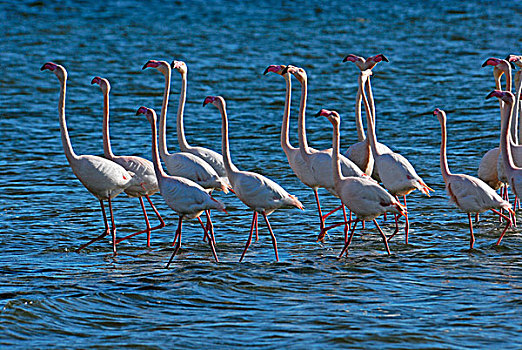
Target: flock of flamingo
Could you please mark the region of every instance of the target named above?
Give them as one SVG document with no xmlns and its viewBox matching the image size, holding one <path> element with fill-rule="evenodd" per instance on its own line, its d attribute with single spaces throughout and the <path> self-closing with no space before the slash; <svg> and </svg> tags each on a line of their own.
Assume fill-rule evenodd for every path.
<svg viewBox="0 0 522 350">
<path fill-rule="evenodd" d="M 40 69 L 53 71 L 61 84 L 58 107 L 61 137 L 65 155 L 74 173 L 80 181 L 100 202 L 105 228 L 101 234 L 79 247 L 78 251 L 111 234 L 113 254 L 117 255 L 116 245 L 122 241 L 143 233 L 147 234 L 147 247 L 150 247 L 151 231 L 165 227 L 165 223 L 149 196 L 159 192 L 169 207 L 179 215 L 178 225 L 172 244 L 174 248 L 168 267 L 180 248 L 183 219 L 198 219 L 215 260 L 219 262 L 210 210 L 226 211 L 222 202 L 212 197 L 212 191 L 233 192 L 253 213 L 249 236 L 239 261 L 243 260 L 255 232 L 258 239 L 258 214 L 262 215 L 271 236 L 275 257 L 278 262 L 277 242 L 267 216 L 277 209 L 292 207 L 303 209 L 303 204 L 274 181 L 258 173 L 239 170 L 232 162 L 229 146 L 226 102 L 221 96 L 207 96 L 202 105 L 212 104 L 220 111 L 222 122 L 222 154 L 207 148 L 189 145 L 185 137 L 183 119 L 187 85 L 187 65 L 179 60 L 171 62 L 150 60 L 141 69 L 154 68 L 164 75 L 165 83 L 158 135 L 156 112 L 152 108 L 140 107 L 135 115 L 144 114 L 152 127 L 152 161 L 136 156 L 118 156 L 112 153 L 109 132 L 109 102 L 110 84 L 107 79 L 95 77 L 90 84 L 98 84 L 104 96 L 103 119 L 103 138 L 104 158 L 92 155 L 77 155 L 73 149 L 68 133 L 65 115 L 67 71 L 63 66 L 50 62 L 45 63 Z M 343 256 L 351 243 L 357 224 L 372 221 L 382 238 L 386 251 L 390 255 L 389 242 L 399 231 L 399 218 L 405 217 L 405 242 L 408 243 L 409 226 L 406 195 L 417 189 L 428 196 L 432 189 L 424 183 L 408 160 L 377 140 L 375 127 L 376 115 L 371 83 L 372 69 L 381 61 L 390 62 L 383 54 L 365 58 L 351 54 L 345 57 L 343 62 L 353 62 L 360 70 L 355 108 L 358 142 L 350 146 L 343 155 L 340 151 L 340 117 L 337 111 L 322 109 L 315 116 L 326 118 L 333 126 L 332 149 L 317 150 L 308 146 L 305 124 L 305 116 L 307 97 L 307 75 L 304 69 L 295 66 L 269 65 L 263 74 L 271 72 L 282 76 L 286 83 L 286 95 L 281 134 L 281 146 L 293 171 L 300 181 L 314 191 L 319 219 L 318 241 L 323 240 L 327 231 L 339 226 L 344 226 L 344 246 L 339 256 Z M 491 210 L 508 222 L 497 241 L 499 245 L 509 226 L 516 225 L 515 214 L 509 201 L 507 186 L 511 187 L 516 196 L 515 206 L 522 193 L 522 145 L 517 144 L 522 138 L 522 126 L 517 134 L 521 88 L 521 68 L 515 74 L 516 96 L 512 93 L 512 66 L 522 67 L 522 56 L 510 55 L 505 59 L 489 58 L 482 66 L 494 66 L 495 89 L 485 98 L 496 97 L 500 101 L 501 121 L 500 145 L 485 154 L 478 169 L 478 178 L 467 175 L 450 173 L 446 156 L 446 113 L 438 108 L 432 113 L 439 119 L 441 130 L 440 167 L 450 201 L 468 215 L 470 234 L 470 250 L 475 241 L 471 214 Z M 147 228 L 117 240 L 111 200 L 122 192 L 139 199 Z M 181 152 L 169 154 L 166 142 L 166 121 L 173 68 L 181 74 L 181 89 L 177 115 L 177 137 Z M 302 84 L 298 122 L 298 148 L 289 142 L 289 129 L 292 75 Z M 326 214 L 322 213 L 318 192 L 322 187 L 341 200 L 340 206 Z M 387 236 L 379 226 L 375 218 L 390 212 L 395 216 L 395 231 Z M 144 196 L 160 223 L 151 228 L 144 202 Z M 342 210 L 344 220 L 326 226 L 326 219 L 336 210 Z M 365 108 L 367 136 L 364 129 L 361 110 L 363 104 Z M 111 225 L 107 218 L 104 201 L 108 203 Z M 502 74 L 506 77 L 505 91 L 501 87 Z M 204 212 L 206 223 L 200 218 Z"/>
</svg>

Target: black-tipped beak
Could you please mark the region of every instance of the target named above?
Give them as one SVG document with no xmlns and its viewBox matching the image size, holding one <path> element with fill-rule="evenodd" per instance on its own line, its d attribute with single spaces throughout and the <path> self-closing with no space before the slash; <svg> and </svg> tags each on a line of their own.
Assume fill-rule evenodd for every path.
<svg viewBox="0 0 522 350">
<path fill-rule="evenodd" d="M 482 65 L 482 67 L 486 67 L 488 64 L 489 59 L 485 61 Z"/>
<path fill-rule="evenodd" d="M 289 66 L 288 66 L 284 68 L 281 73 L 283 75 L 288 73 L 288 70 Z"/>
<path fill-rule="evenodd" d="M 496 91 L 493 91 L 489 93 L 486 97 L 486 99 L 488 99 L 492 97 L 496 94 Z"/>
<path fill-rule="evenodd" d="M 143 65 L 142 70 L 146 69 L 147 67 L 148 69 L 148 65 L 150 61 L 151 60 L 148 61 Z"/>
<path fill-rule="evenodd" d="M 269 69 L 269 67 L 268 67 L 264 70 L 263 75 L 266 75 L 268 73 Z"/>
<path fill-rule="evenodd" d="M 314 113 L 314 117 L 317 117 L 321 116 L 321 111 L 317 112 L 315 115 Z"/>
<path fill-rule="evenodd" d="M 388 62 L 389 62 L 389 60 L 385 55 L 381 54 L 381 57 L 383 61 Z"/>
<path fill-rule="evenodd" d="M 46 64 L 44 64 L 40 69 L 40 71 L 42 71 L 46 70 Z"/>
</svg>

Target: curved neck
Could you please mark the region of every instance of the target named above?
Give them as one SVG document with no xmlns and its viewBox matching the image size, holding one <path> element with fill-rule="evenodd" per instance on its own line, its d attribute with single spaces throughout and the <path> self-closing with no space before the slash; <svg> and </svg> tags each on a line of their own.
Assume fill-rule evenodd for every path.
<svg viewBox="0 0 522 350">
<path fill-rule="evenodd" d="M 366 87 L 366 91 L 368 96 L 368 100 L 370 104 L 371 109 L 371 113 L 372 123 L 375 129 L 375 120 L 376 116 L 375 105 L 371 84 L 371 76 L 368 75 L 367 78 Z"/>
<path fill-rule="evenodd" d="M 186 73 L 181 74 L 182 78 L 182 84 L 181 88 L 178 108 L 177 115 L 177 137 L 178 141 L 181 151 L 186 152 L 189 147 L 185 137 L 184 128 L 183 118 L 184 110 L 186 99 L 187 75 Z"/>
<path fill-rule="evenodd" d="M 362 100 L 362 95 L 360 86 L 359 86 L 356 97 L 355 112 L 355 118 L 357 131 L 358 139 L 359 142 L 363 141 L 367 138 L 366 137 L 362 120 L 361 110 Z"/>
<path fill-rule="evenodd" d="M 339 124 L 336 120 L 333 124 L 333 128 L 332 149 L 333 147 L 332 156 L 332 165 L 334 185 L 335 184 L 339 183 L 343 178 L 341 173 L 340 162 L 339 158 L 340 138 Z"/>
<path fill-rule="evenodd" d="M 510 128 L 512 113 L 513 105 L 504 102 L 504 106 L 501 110 L 501 132 L 500 145 L 502 158 L 504 165 L 505 169 L 507 173 L 516 169 L 512 156 L 511 146 L 509 148 L 509 139 L 508 135 Z"/>
<path fill-rule="evenodd" d="M 372 120 L 372 115 L 370 111 L 370 107 L 363 87 L 366 81 L 367 77 L 361 74 L 359 77 L 359 87 L 361 90 L 366 113 L 368 133 L 368 138 L 372 152 L 376 156 L 382 155 L 378 151 L 376 146 L 377 142 L 375 127 Z"/>
<path fill-rule="evenodd" d="M 229 148 L 228 127 L 228 121 L 227 114 L 225 108 L 222 103 L 218 103 L 217 107 L 220 112 L 222 119 L 222 148 L 223 160 L 226 172 L 228 178 L 233 172 L 237 171 L 237 169 L 231 160 L 230 152 Z"/>
<path fill-rule="evenodd" d="M 290 74 L 284 74 L 284 78 L 286 82 L 286 89 L 285 102 L 283 120 L 281 130 L 281 139 L 280 137 L 281 146 L 285 153 L 293 148 L 289 140 L 289 127 L 291 92 L 291 79 Z"/>
<path fill-rule="evenodd" d="M 158 150 L 157 135 L 157 130 L 156 123 L 154 120 L 152 123 L 151 121 L 152 137 L 152 159 L 156 176 L 156 177 L 159 183 L 163 178 L 167 176 L 162 167 L 160 159 Z"/>
<path fill-rule="evenodd" d="M 60 128 L 62 144 L 66 158 L 70 163 L 74 160 L 79 158 L 75 153 L 72 147 L 68 132 L 65 115 L 65 107 L 66 85 L 66 77 L 64 80 L 60 79 L 60 92 L 58 108 L 59 116 Z"/>
<path fill-rule="evenodd" d="M 103 119 L 103 140 L 104 156 L 109 159 L 115 158 L 114 157 L 114 153 L 113 155 L 110 143 L 109 122 L 109 93 L 108 91 L 104 91 L 104 96 Z"/>
<path fill-rule="evenodd" d="M 447 159 L 447 155 L 446 151 L 447 147 L 447 137 L 446 122 L 446 118 L 439 118 L 439 120 L 441 127 L 441 135 L 440 158 L 440 167 L 441 171 L 444 181 L 448 180 L 447 179 L 451 174 L 448 164 Z"/>
<path fill-rule="evenodd" d="M 300 106 L 298 118 L 298 134 L 299 148 L 301 149 L 301 153 L 308 154 L 309 150 L 307 142 L 306 132 L 305 119 L 306 106 L 307 94 L 307 80 L 301 83 L 301 91 Z"/>
<path fill-rule="evenodd" d="M 165 75 L 165 85 L 163 99 L 162 108 L 160 116 L 159 127 L 159 152 L 161 157 L 168 156 L 169 154 L 166 143 L 166 117 L 170 92 L 171 76 L 171 70 L 169 66 L 168 71 Z"/>
<path fill-rule="evenodd" d="M 515 97 L 514 114 L 514 118 L 512 122 L 517 124 L 515 129 L 519 127 L 520 121 L 519 121 L 521 105 L 520 101 L 522 90 L 522 70 L 519 70 L 515 75 L 515 79 L 516 93 Z M 522 140 L 522 129 L 521 127 L 518 131 L 518 141 Z"/>
</svg>

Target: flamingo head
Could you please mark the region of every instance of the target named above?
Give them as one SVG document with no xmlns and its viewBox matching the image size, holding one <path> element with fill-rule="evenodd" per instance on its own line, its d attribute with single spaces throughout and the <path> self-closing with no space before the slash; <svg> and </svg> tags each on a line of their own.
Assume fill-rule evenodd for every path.
<svg viewBox="0 0 522 350">
<path fill-rule="evenodd" d="M 153 109 L 141 106 L 138 110 L 137 109 L 136 115 L 142 114 L 146 116 L 147 119 L 151 124 L 156 123 L 157 117 L 155 112 Z"/>
<path fill-rule="evenodd" d="M 223 107 L 224 109 L 225 103 L 224 99 L 220 96 L 208 96 L 204 99 L 203 106 L 203 107 L 210 103 L 217 107 L 221 104 Z"/>
<path fill-rule="evenodd" d="M 379 55 L 372 56 L 367 58 L 365 64 L 365 68 L 368 69 L 373 69 L 377 63 L 382 62 L 380 61 L 389 62 L 388 58 L 383 54 L 377 54 Z"/>
<path fill-rule="evenodd" d="M 324 109 L 322 109 L 317 113 L 315 115 L 316 117 L 323 116 L 321 117 L 325 117 L 334 125 L 339 125 L 340 123 L 340 116 L 336 111 Z"/>
<path fill-rule="evenodd" d="M 91 84 L 98 84 L 100 87 L 103 93 L 108 93 L 110 90 L 110 84 L 108 80 L 97 76 L 92 79 Z"/>
<path fill-rule="evenodd" d="M 187 74 L 188 70 L 186 63 L 182 61 L 173 60 L 171 63 L 171 67 L 172 69 L 176 69 L 181 75 Z"/>
<path fill-rule="evenodd" d="M 489 66 L 487 65 L 493 66 L 503 71 L 503 72 L 507 74 L 512 66 L 514 66 L 514 64 L 505 60 L 492 57 L 490 57 L 482 64 L 482 68 L 483 67 Z"/>
<path fill-rule="evenodd" d="M 437 108 L 433 111 L 433 115 L 438 116 L 436 117 L 440 120 L 444 120 L 446 119 L 446 115 L 445 111 L 442 110 L 438 108 Z"/>
<path fill-rule="evenodd" d="M 522 56 L 518 55 L 519 56 L 511 54 L 504 59 L 509 62 L 513 65 L 515 65 L 519 67 L 520 68 L 522 68 Z"/>
<path fill-rule="evenodd" d="M 289 73 L 295 76 L 298 81 L 302 84 L 307 82 L 307 76 L 306 71 L 302 68 L 291 65 L 287 65 L 281 72 L 281 76 L 287 73 Z"/>
<path fill-rule="evenodd" d="M 343 60 L 342 62 L 351 62 L 355 63 L 358 68 L 362 71 L 366 69 L 365 65 L 366 61 L 363 57 L 353 54 L 348 54 Z"/>
<path fill-rule="evenodd" d="M 288 73 L 288 72 L 283 73 L 283 72 L 286 67 L 285 65 L 271 65 L 267 67 L 263 73 L 263 75 L 265 75 L 269 72 L 273 72 L 278 74 L 281 75 Z"/>
<path fill-rule="evenodd" d="M 506 103 L 511 104 L 515 101 L 515 98 L 513 94 L 509 91 L 493 90 L 486 96 L 486 99 L 488 99 L 492 97 L 496 97 L 500 99 Z"/>
<path fill-rule="evenodd" d="M 54 63 L 52 62 L 47 62 L 42 66 L 40 70 L 42 71 L 47 70 L 49 70 L 55 73 L 59 80 L 64 81 L 67 77 L 67 73 L 66 69 L 62 66 Z"/>
<path fill-rule="evenodd" d="M 146 69 L 147 68 L 155 68 L 165 75 L 169 74 L 171 71 L 171 67 L 166 61 L 150 60 L 146 62 L 142 68 L 142 70 Z"/>
</svg>

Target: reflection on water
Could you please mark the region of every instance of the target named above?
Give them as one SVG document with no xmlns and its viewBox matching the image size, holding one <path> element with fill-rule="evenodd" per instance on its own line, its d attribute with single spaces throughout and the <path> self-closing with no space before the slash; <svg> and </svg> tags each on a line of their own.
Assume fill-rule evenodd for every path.
<svg viewBox="0 0 522 350">
<path fill-rule="evenodd" d="M 448 111 L 449 161 L 453 171 L 475 175 L 482 153 L 498 144 L 499 124 L 498 104 L 483 99 L 494 86 L 491 69 L 479 67 L 487 57 L 518 53 L 520 7 L 515 3 L 477 5 L 474 1 L 456 4 L 379 2 L 363 6 L 343 2 L 291 4 L 201 2 L 143 3 L 129 1 L 85 6 L 68 1 L 57 4 L 37 1 L 0 5 L 4 38 L 1 58 L 2 154 L 0 161 L 2 191 L 0 277 L 2 302 L 1 345 L 22 348 L 50 348 L 62 343 L 75 348 L 137 348 L 242 347 L 301 348 L 305 344 L 342 348 L 450 348 L 520 347 L 520 233 L 509 230 L 501 247 L 493 246 L 502 228 L 489 214 L 476 227 L 476 250 L 468 251 L 467 217 L 447 202 L 438 166 L 439 124 L 430 113 L 436 106 Z M 153 234 L 153 250 L 146 250 L 143 236 L 120 244 L 118 258 L 111 258 L 109 241 L 97 243 L 79 255 L 72 251 L 99 232 L 103 225 L 96 200 L 85 190 L 71 172 L 62 151 L 56 109 L 58 94 L 57 78 L 39 71 L 41 64 L 51 60 L 64 65 L 69 71 L 67 115 L 73 145 L 79 154 L 102 154 L 101 130 L 102 102 L 99 89 L 88 84 L 94 75 L 111 80 L 111 133 L 114 153 L 150 157 L 150 131 L 147 121 L 133 113 L 142 104 L 160 110 L 163 82 L 160 74 L 140 70 L 147 59 L 184 60 L 190 68 L 185 130 L 190 143 L 220 150 L 220 119 L 217 110 L 200 107 L 205 95 L 223 95 L 228 103 L 232 157 L 239 167 L 268 175 L 300 198 L 307 210 L 278 210 L 270 218 L 279 243 L 281 263 L 275 263 L 267 230 L 260 224 L 260 240 L 250 248 L 243 264 L 236 263 L 247 239 L 251 212 L 233 195 L 217 195 L 226 203 L 230 215 L 214 214 L 219 256 L 223 263 L 215 265 L 196 222 L 186 222 L 183 248 L 169 271 L 162 268 L 170 255 L 176 217 L 157 195 L 153 198 L 169 226 Z M 268 64 L 293 64 L 306 68 L 309 78 L 308 116 L 324 107 L 341 112 L 343 149 L 357 140 L 353 115 L 358 71 L 353 65 L 340 63 L 345 54 L 371 55 L 382 52 L 392 61 L 375 67 L 373 82 L 380 140 L 406 156 L 426 182 L 437 191 L 430 199 L 414 193 L 408 198 L 411 217 L 410 246 L 400 237 L 391 243 L 392 256 L 387 256 L 371 224 L 363 235 L 357 233 L 347 259 L 335 259 L 342 246 L 342 230 L 332 231 L 324 244 L 314 243 L 318 228 L 313 194 L 294 177 L 278 142 L 284 98 L 284 81 L 278 75 L 261 75 Z M 131 233 L 143 227 L 137 200 L 119 196 L 114 203 L 119 236 Z M 331 146 L 331 125 L 323 119 L 307 118 L 309 143 L 320 150 Z M 181 79 L 174 71 L 168 125 L 170 150 L 177 150 L 174 119 Z M 295 130 L 300 87 L 294 79 L 291 141 L 297 145 Z M 325 208 L 333 208 L 339 202 L 322 190 L 321 195 Z M 383 224 L 384 230 L 394 230 L 391 220 Z"/>
</svg>

